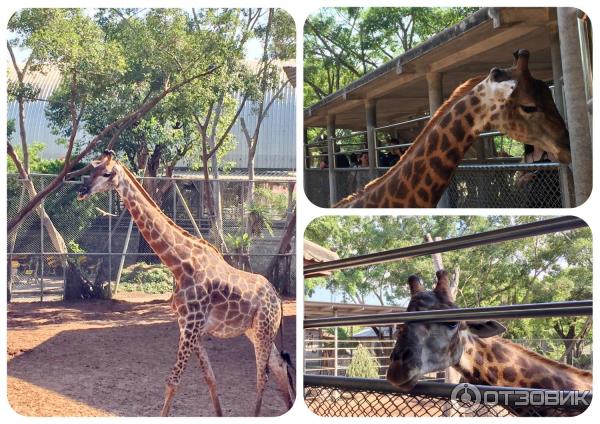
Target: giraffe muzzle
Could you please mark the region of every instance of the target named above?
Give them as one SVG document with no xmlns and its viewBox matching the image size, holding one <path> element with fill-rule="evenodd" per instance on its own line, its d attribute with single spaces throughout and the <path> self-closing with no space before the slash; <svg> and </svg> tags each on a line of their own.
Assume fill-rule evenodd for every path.
<svg viewBox="0 0 600 424">
<path fill-rule="evenodd" d="M 86 200 L 90 195 L 90 187 L 84 184 L 85 185 L 82 185 L 78 191 L 77 200 Z"/>
</svg>

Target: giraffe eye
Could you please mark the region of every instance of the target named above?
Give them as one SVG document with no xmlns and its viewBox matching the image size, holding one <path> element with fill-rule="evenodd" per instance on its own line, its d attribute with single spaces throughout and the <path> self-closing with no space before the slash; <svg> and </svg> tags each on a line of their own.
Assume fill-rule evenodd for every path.
<svg viewBox="0 0 600 424">
<path fill-rule="evenodd" d="M 105 173 L 104 172 L 103 177 L 108 178 L 110 178 L 112 175 L 112 173 Z"/>
<path fill-rule="evenodd" d="M 454 329 L 458 326 L 458 322 L 447 322 L 443 324 L 450 329 Z"/>
<path fill-rule="evenodd" d="M 537 111 L 539 109 L 535 106 L 520 105 L 520 107 L 524 112 L 530 114 L 528 113 L 533 113 Z"/>
</svg>

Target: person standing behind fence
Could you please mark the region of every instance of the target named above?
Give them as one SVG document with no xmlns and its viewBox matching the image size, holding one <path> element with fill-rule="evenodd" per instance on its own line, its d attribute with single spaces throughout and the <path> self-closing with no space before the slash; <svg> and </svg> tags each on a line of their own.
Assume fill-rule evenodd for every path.
<svg viewBox="0 0 600 424">
<path fill-rule="evenodd" d="M 518 173 L 516 184 L 524 191 L 526 198 L 523 207 L 532 208 L 558 208 L 562 207 L 560 187 L 560 180 L 558 172 L 554 170 L 537 169 Z M 556 162 L 556 159 L 550 154 L 531 145 L 525 144 L 522 163 L 535 164 Z"/>
</svg>

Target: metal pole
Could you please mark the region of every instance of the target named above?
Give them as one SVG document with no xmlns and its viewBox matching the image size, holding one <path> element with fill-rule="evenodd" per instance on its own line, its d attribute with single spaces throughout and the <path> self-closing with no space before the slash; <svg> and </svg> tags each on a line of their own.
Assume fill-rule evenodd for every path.
<svg viewBox="0 0 600 424">
<path fill-rule="evenodd" d="M 438 253 L 517 239 L 555 232 L 570 230 L 588 226 L 585 222 L 577 217 L 567 216 L 547 219 L 530 223 L 444 240 L 427 243 L 347 258 L 308 265 L 304 266 L 304 275 L 308 276 L 318 272 L 331 271 L 348 268 L 371 265 L 395 261 L 404 258 Z"/>
<path fill-rule="evenodd" d="M 117 292 L 121 277 L 125 259 L 129 244 L 132 231 L 133 223 L 134 222 L 133 217 L 130 217 L 130 220 L 126 237 L 123 248 L 119 266 L 116 278 L 114 294 L 118 293 Z"/>
<path fill-rule="evenodd" d="M 338 342 L 338 327 L 335 327 L 334 330 L 334 375 L 337 376 L 338 374 L 338 347 L 339 349 Z M 336 317 L 337 319 L 338 314 L 338 310 L 334 310 L 334 317 Z"/>
<path fill-rule="evenodd" d="M 190 220 L 197 236 L 202 239 L 203 238 L 199 228 L 190 209 L 189 208 L 185 199 L 183 195 L 177 185 L 175 183 L 174 188 L 175 186 L 175 191 L 180 200 L 186 214 Z"/>
<path fill-rule="evenodd" d="M 44 250 L 45 252 L 44 245 L 45 241 L 44 232 L 44 219 L 45 217 L 43 213 L 39 213 L 40 219 L 40 302 L 43 302 L 44 298 L 44 280 L 43 276 L 44 272 Z M 40 211 L 45 210 L 45 196 L 41 201 L 39 208 Z M 44 177 L 40 177 L 40 191 L 44 191 Z"/>
<path fill-rule="evenodd" d="M 327 135 L 328 139 L 327 146 L 328 170 L 329 192 L 329 197 L 330 205 L 333 206 L 337 201 L 337 187 L 335 169 L 335 140 L 334 142 L 335 134 L 335 115 L 327 115 Z"/>
<path fill-rule="evenodd" d="M 422 322 L 480 321 L 488 319 L 506 319 L 552 317 L 563 316 L 583 316 L 592 314 L 592 300 L 581 301 L 558 302 L 531 304 L 509 305 L 490 307 L 453 309 L 390 313 L 374 315 L 373 314 L 338 317 L 332 317 L 309 319 L 304 320 L 304 329 L 317 328 L 362 325 L 360 326 L 387 325 L 402 323 Z"/>
<path fill-rule="evenodd" d="M 112 279 L 112 217 L 113 195 L 112 189 L 108 194 L 109 208 L 108 206 L 109 212 L 109 223 L 108 246 L 108 270 L 109 268 L 108 275 L 108 298 L 111 299 L 112 297 L 112 287 L 111 283 Z"/>
<path fill-rule="evenodd" d="M 366 123 L 367 143 L 369 163 L 370 180 L 377 178 L 377 160 L 376 139 L 375 141 L 376 134 L 375 130 L 377 125 L 376 120 L 376 100 L 370 99 L 365 102 Z"/>
<path fill-rule="evenodd" d="M 577 8 L 559 7 L 557 12 L 564 85 L 565 103 L 567 119 L 571 143 L 572 168 L 574 178 L 576 206 L 581 205 L 590 195 L 592 188 L 592 149 L 589 119 L 585 90 L 585 85 L 578 28 Z"/>
</svg>

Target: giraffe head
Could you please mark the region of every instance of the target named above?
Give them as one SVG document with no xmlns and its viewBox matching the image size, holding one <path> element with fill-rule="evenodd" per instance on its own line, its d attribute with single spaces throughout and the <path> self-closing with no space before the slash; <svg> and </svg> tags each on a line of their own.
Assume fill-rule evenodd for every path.
<svg viewBox="0 0 600 424">
<path fill-rule="evenodd" d="M 443 370 L 454 365 L 458 364 L 463 353 L 463 339 L 464 333 L 471 333 L 481 338 L 491 337 L 503 333 L 506 328 L 496 321 L 489 320 L 481 322 L 410 322 L 399 326 L 396 342 L 392 352 L 390 365 L 387 371 L 387 379 L 393 384 L 403 390 L 411 390 L 414 386 L 425 374 Z M 413 275 L 408 280 L 411 296 L 407 311 L 411 312 L 418 311 L 452 309 L 457 309 L 450 294 L 447 272 L 442 270 L 436 273 L 437 283 L 433 291 L 425 291 L 418 277 Z"/>
<path fill-rule="evenodd" d="M 514 51 L 514 62 L 511 68 L 503 70 L 516 84 L 505 105 L 500 111 L 499 118 L 495 123 L 497 129 L 512 138 L 524 143 L 530 144 L 553 155 L 559 162 L 569 164 L 571 160 L 569 137 L 565 123 L 558 111 L 549 88 L 543 81 L 533 78 L 528 68 L 529 56 L 529 51 L 522 49 Z"/>
<path fill-rule="evenodd" d="M 84 181 L 78 192 L 78 200 L 85 200 L 95 193 L 108 191 L 117 187 L 119 180 L 119 175 L 116 171 L 116 166 L 117 162 L 114 157 L 115 155 L 114 151 L 110 150 L 105 150 L 100 158 L 91 162 L 93 169 L 89 176 Z"/>
</svg>

